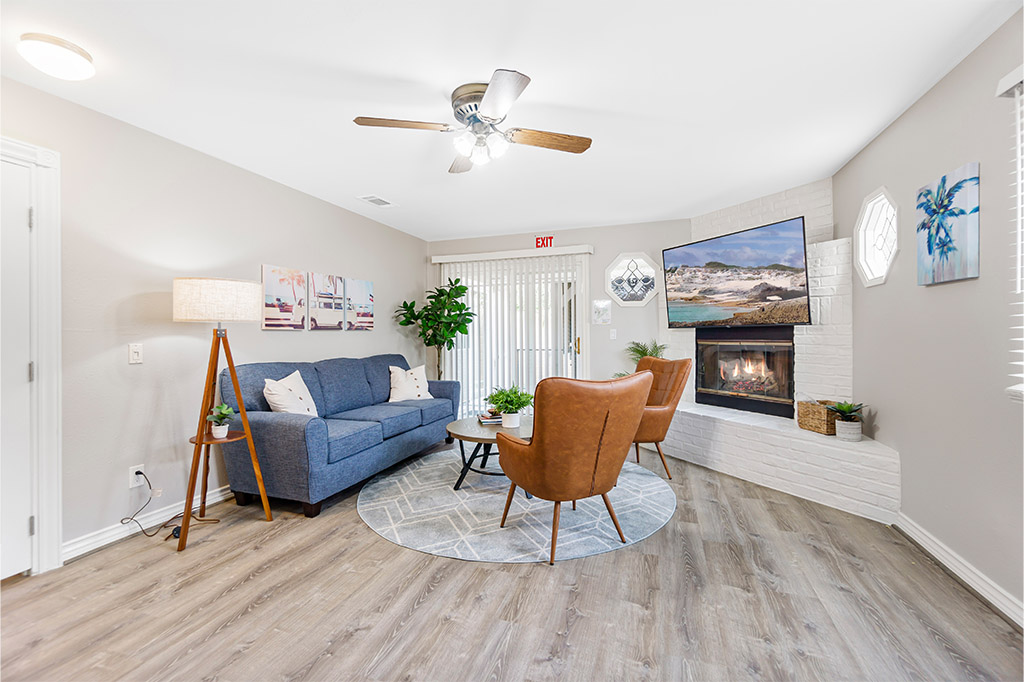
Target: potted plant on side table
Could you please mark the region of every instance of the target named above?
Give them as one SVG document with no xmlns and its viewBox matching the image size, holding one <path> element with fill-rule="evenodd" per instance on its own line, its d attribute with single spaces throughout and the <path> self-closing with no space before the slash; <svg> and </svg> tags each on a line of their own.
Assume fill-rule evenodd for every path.
<svg viewBox="0 0 1024 682">
<path fill-rule="evenodd" d="M 850 442 L 859 442 L 862 438 L 862 428 L 861 413 L 864 403 L 839 402 L 827 406 L 827 410 L 836 413 L 837 419 L 835 424 L 836 436 L 838 440 Z"/>
<path fill-rule="evenodd" d="M 518 428 L 520 424 L 520 416 L 519 412 L 523 409 L 532 405 L 533 396 L 514 385 L 510 388 L 504 389 L 495 388 L 486 401 L 502 414 L 502 428 Z"/>
<path fill-rule="evenodd" d="M 229 424 L 235 415 L 234 410 L 224 402 L 212 409 L 206 420 L 211 423 L 211 436 L 215 439 L 226 438 L 228 434 Z"/>
</svg>

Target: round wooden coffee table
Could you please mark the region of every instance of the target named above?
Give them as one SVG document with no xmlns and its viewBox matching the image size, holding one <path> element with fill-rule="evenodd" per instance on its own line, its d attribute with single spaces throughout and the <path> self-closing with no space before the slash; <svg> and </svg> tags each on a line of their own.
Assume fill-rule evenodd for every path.
<svg viewBox="0 0 1024 682">
<path fill-rule="evenodd" d="M 497 425 L 486 425 L 479 422 L 476 415 L 447 424 L 448 435 L 458 440 L 463 466 L 459 477 L 454 487 L 455 491 L 459 489 L 469 471 L 487 475 L 505 475 L 500 471 L 485 471 L 492 447 L 496 444 L 496 436 L 500 432 L 528 441 L 532 438 L 533 426 L 532 416 L 521 415 L 519 428 L 507 429 Z M 464 445 L 465 441 L 477 444 L 467 460 Z M 473 468 L 473 464 L 477 459 L 481 460 L 480 468 Z"/>
</svg>

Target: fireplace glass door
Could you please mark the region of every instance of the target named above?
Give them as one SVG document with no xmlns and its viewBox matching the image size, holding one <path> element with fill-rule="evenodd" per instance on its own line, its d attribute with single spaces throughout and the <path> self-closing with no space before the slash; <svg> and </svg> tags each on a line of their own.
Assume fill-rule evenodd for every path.
<svg viewBox="0 0 1024 682">
<path fill-rule="evenodd" d="M 793 346 L 791 342 L 781 341 L 698 341 L 697 381 L 696 385 L 697 393 L 731 399 L 725 403 L 718 400 L 709 400 L 705 402 L 732 405 L 732 400 L 739 399 L 787 406 L 791 415 L 793 400 Z M 750 404 L 736 407 L 779 414 L 776 410 L 760 410 Z"/>
</svg>

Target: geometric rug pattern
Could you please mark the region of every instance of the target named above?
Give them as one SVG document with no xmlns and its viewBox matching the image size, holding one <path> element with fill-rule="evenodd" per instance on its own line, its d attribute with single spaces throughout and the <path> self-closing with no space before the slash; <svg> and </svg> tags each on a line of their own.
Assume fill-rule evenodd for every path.
<svg viewBox="0 0 1024 682">
<path fill-rule="evenodd" d="M 507 478 L 469 472 L 459 491 L 452 489 L 462 467 L 458 451 L 451 449 L 416 458 L 378 475 L 361 488 L 356 509 L 365 523 L 382 537 L 398 545 L 431 554 L 471 561 L 507 563 L 545 562 L 549 559 L 553 502 L 526 498 L 518 488 L 504 528 L 498 528 L 510 483 Z M 676 509 L 676 497 L 670 486 L 655 473 L 626 461 L 615 488 L 608 494 L 627 540 L 622 544 L 600 496 L 578 501 L 575 512 L 567 501 L 562 503 L 556 560 L 568 560 L 620 549 L 649 537 L 667 523 Z M 489 458 L 487 471 L 500 471 L 496 454 Z"/>
</svg>

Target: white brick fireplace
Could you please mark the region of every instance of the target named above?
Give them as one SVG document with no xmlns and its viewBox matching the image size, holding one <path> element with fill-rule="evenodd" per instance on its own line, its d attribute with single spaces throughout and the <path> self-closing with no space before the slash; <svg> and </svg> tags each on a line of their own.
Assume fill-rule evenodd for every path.
<svg viewBox="0 0 1024 682">
<path fill-rule="evenodd" d="M 795 420 L 694 403 L 692 379 L 663 446 L 666 454 L 734 476 L 889 524 L 896 520 L 900 505 L 900 463 L 897 451 L 867 438 L 859 443 L 844 443 L 833 437 L 799 429 Z M 825 180 L 693 219 L 693 239 L 702 239 L 801 215 L 806 217 L 808 280 L 813 325 L 794 328 L 794 376 L 797 399 L 853 399 L 852 293 L 853 277 L 851 239 L 832 240 L 831 180 Z M 670 330 L 663 326 L 659 340 L 669 345 L 668 357 L 695 357 L 694 330 Z"/>
</svg>

